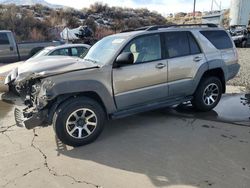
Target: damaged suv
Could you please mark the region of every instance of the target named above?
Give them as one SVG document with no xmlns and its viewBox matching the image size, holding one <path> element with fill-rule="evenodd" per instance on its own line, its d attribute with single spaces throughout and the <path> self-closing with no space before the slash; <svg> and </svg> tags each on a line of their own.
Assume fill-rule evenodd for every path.
<svg viewBox="0 0 250 188">
<path fill-rule="evenodd" d="M 105 37 L 94 45 L 83 60 L 76 61 L 70 58 L 54 60 L 59 62 L 65 62 L 65 66 L 56 69 L 38 72 L 35 63 L 26 69 L 21 68 L 16 71 L 15 82 L 26 92 L 25 102 L 26 108 L 21 110 L 15 109 L 16 124 L 31 129 L 37 126 L 45 126 L 53 124 L 56 135 L 63 143 L 73 146 L 80 146 L 94 141 L 103 130 L 106 120 L 123 117 L 137 113 L 164 107 L 177 105 L 191 100 L 193 107 L 200 111 L 209 111 L 217 105 L 226 88 L 226 81 L 235 77 L 239 70 L 238 57 L 237 51 L 228 33 L 223 29 L 211 24 L 204 25 L 184 25 L 162 26 L 150 26 Z M 6 83 L 14 81 L 6 78 Z"/>
</svg>

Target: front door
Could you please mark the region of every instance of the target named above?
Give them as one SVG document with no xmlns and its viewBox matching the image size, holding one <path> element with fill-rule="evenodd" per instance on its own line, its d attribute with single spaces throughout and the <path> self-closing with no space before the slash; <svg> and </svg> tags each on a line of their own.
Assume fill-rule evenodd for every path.
<svg viewBox="0 0 250 188">
<path fill-rule="evenodd" d="M 129 52 L 133 53 L 134 57 L 134 64 L 130 65 L 127 65 L 113 69 L 113 83 L 115 99 L 118 109 L 120 110 L 128 108 L 134 106 L 142 105 L 148 103 L 167 98 L 168 94 L 167 77 L 167 60 L 163 58 L 161 50 L 161 38 L 159 34 L 147 35 L 136 38 L 129 43 L 122 52 Z"/>
</svg>

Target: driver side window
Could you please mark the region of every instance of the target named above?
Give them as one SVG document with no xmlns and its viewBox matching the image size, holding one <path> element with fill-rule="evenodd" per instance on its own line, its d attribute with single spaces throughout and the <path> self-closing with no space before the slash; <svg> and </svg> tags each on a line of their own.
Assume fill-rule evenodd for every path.
<svg viewBox="0 0 250 188">
<path fill-rule="evenodd" d="M 133 54 L 134 58 L 134 63 L 141 63 L 153 61 L 162 59 L 161 58 L 161 46 L 160 35 L 156 34 L 154 35 L 149 35 L 141 37 L 134 39 L 127 45 L 123 51 L 124 52 L 130 52 Z"/>
</svg>

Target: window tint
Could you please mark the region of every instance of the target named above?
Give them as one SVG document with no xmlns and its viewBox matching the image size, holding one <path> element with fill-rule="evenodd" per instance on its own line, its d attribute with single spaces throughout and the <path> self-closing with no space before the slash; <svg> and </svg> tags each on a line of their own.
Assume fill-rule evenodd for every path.
<svg viewBox="0 0 250 188">
<path fill-rule="evenodd" d="M 217 49 L 225 49 L 232 48 L 233 46 L 232 42 L 229 37 L 227 33 L 225 31 L 221 31 L 217 30 L 218 31 L 201 31 L 201 34 L 205 36 Z"/>
<path fill-rule="evenodd" d="M 82 47 L 73 47 L 75 48 L 71 48 L 71 52 L 72 56 L 76 56 L 79 57 L 83 54 L 84 54 L 87 49 L 88 48 Z"/>
<path fill-rule="evenodd" d="M 9 44 L 9 40 L 7 34 L 5 33 L 0 33 L 0 44 L 6 45 L 4 44 Z"/>
<path fill-rule="evenodd" d="M 185 56 L 190 54 L 189 51 L 189 43 L 187 35 L 187 32 L 168 32 L 166 33 L 165 34 L 165 40 L 167 47 L 167 53 L 170 59 L 171 58 Z"/>
<path fill-rule="evenodd" d="M 134 57 L 134 63 L 140 63 L 152 61 L 161 59 L 161 44 L 160 37 L 157 33 L 157 35 L 150 35 L 137 38 L 133 40 L 127 45 L 123 51 L 124 52 L 129 52 L 133 53 Z"/>
<path fill-rule="evenodd" d="M 193 55 L 202 53 L 201 52 L 200 48 L 197 42 L 192 34 L 188 32 L 189 43 L 190 47 L 190 53 Z"/>
<path fill-rule="evenodd" d="M 56 50 L 49 55 L 58 55 L 61 56 L 59 55 L 64 56 L 69 56 L 69 49 L 67 48 L 63 49 L 60 49 Z"/>
</svg>

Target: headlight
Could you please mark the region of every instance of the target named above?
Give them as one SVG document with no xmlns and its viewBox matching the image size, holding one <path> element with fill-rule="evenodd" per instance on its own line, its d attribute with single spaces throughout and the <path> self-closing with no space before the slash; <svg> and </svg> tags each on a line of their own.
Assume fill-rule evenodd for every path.
<svg viewBox="0 0 250 188">
<path fill-rule="evenodd" d="M 6 77 L 4 76 L 0 76 L 0 82 L 4 82 Z"/>
</svg>

